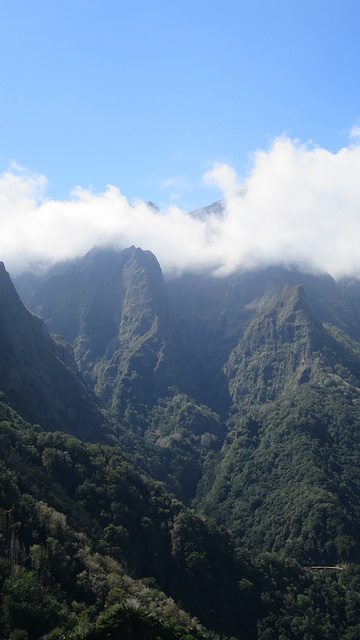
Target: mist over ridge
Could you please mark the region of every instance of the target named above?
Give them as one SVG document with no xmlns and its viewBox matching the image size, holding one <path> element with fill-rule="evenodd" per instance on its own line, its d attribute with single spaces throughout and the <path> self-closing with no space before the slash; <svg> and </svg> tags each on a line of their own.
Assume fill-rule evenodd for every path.
<svg viewBox="0 0 360 640">
<path fill-rule="evenodd" d="M 46 198 L 47 181 L 44 176 L 32 174 L 14 164 L 9 170 L 0 176 L 0 222 L 2 231 L 0 239 L 0 255 L 10 273 L 16 275 L 27 270 L 41 270 L 59 261 L 82 256 L 94 246 L 107 246 L 121 249 L 133 244 L 152 251 L 156 256 L 165 274 L 178 274 L 184 271 L 212 270 L 215 275 L 226 275 L 240 268 L 265 267 L 273 264 L 294 265 L 310 271 L 325 271 L 334 277 L 360 274 L 360 256 L 358 249 L 360 234 L 360 146 L 352 142 L 335 153 L 284 136 L 275 140 L 268 150 L 259 150 L 252 155 L 252 168 L 244 178 L 238 177 L 233 168 L 226 164 L 216 164 L 204 174 L 203 180 L 209 187 L 210 201 L 212 184 L 223 191 L 223 197 L 220 204 L 215 203 L 192 214 L 173 206 L 161 211 L 151 203 L 139 202 L 129 203 L 116 186 L 108 185 L 102 194 L 79 188 L 72 193 L 70 200 L 58 201 Z"/>
</svg>

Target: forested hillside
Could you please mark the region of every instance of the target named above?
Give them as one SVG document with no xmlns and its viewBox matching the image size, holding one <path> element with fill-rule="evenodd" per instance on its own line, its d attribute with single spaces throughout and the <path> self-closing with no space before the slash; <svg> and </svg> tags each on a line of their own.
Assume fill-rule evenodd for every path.
<svg viewBox="0 0 360 640">
<path fill-rule="evenodd" d="M 251 558 L 245 549 L 237 549 L 225 529 L 218 529 L 213 522 L 203 520 L 165 493 L 161 486 L 137 474 L 118 447 L 83 443 L 70 435 L 46 432 L 25 422 L 1 400 L 0 405 L 1 444 L 0 467 L 1 492 L 0 524 L 1 602 L 0 637 L 12 639 L 47 640 L 74 639 L 136 638 L 182 640 L 233 637 L 240 639 L 294 638 L 315 637 L 356 639 L 360 630 L 358 616 L 360 569 L 349 563 L 342 572 L 321 572 L 303 568 L 293 560 L 266 555 Z"/>
<path fill-rule="evenodd" d="M 22 304 L 4 268 L 0 272 L 0 366 L 2 461 L 1 543 L 2 547 L 2 626 L 4 638 L 103 638 L 108 637 L 183 638 L 232 637 L 241 639 L 302 638 L 355 638 L 359 637 L 360 489 L 360 292 L 357 280 L 335 281 L 325 274 L 302 273 L 295 269 L 275 267 L 216 278 L 209 273 L 190 274 L 164 279 L 155 256 L 134 246 L 123 251 L 93 250 L 85 258 L 57 266 L 41 279 L 22 277 L 15 282 L 33 316 Z M 39 621 L 39 606 L 47 612 Z"/>
</svg>

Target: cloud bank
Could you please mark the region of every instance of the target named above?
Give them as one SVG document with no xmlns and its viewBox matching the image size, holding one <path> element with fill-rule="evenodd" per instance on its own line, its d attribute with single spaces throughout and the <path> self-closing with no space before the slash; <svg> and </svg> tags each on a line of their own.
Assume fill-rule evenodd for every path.
<svg viewBox="0 0 360 640">
<path fill-rule="evenodd" d="M 94 246 L 107 245 L 124 248 L 133 244 L 154 251 L 165 273 L 210 268 L 219 275 L 227 274 L 240 267 L 254 267 L 277 263 L 299 265 L 303 268 L 326 271 L 335 277 L 346 275 L 360 275 L 360 147 L 356 142 L 334 153 L 284 136 L 275 140 L 268 150 L 257 151 L 252 158 L 252 168 L 245 180 L 239 180 L 233 168 L 223 164 L 216 164 L 202 178 L 208 185 L 215 184 L 224 192 L 224 209 L 221 215 L 213 214 L 195 217 L 175 207 L 161 212 L 142 202 L 130 204 L 116 186 L 108 186 L 102 194 L 78 188 L 68 201 L 56 201 L 46 198 L 46 177 L 32 174 L 15 165 L 0 176 L 0 257 L 12 275 L 43 265 L 47 266 L 61 260 L 83 255 Z M 350 140 L 358 138 L 354 129 Z"/>
</svg>

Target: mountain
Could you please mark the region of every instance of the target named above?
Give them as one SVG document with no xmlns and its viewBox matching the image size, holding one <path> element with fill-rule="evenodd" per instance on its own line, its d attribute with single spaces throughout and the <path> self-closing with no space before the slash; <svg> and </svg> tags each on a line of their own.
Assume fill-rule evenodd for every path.
<svg viewBox="0 0 360 640">
<path fill-rule="evenodd" d="M 215 202 L 210 205 L 194 210 L 189 214 L 193 217 L 199 219 L 206 219 L 206 217 L 211 216 L 221 217 L 225 210 L 225 200 L 221 200 Z"/>
<path fill-rule="evenodd" d="M 167 308 L 161 271 L 157 259 L 150 253 L 133 247 L 122 252 L 93 250 L 80 262 L 66 266 L 64 272 L 56 274 L 41 284 L 28 302 L 29 307 L 43 318 L 50 331 L 61 334 L 72 343 L 76 360 L 80 370 L 89 384 L 102 396 L 115 413 L 123 414 L 129 397 L 133 403 L 149 402 L 174 383 L 172 348 Z"/>
<path fill-rule="evenodd" d="M 233 402 L 233 426 L 226 437 L 218 462 L 203 478 L 198 490 L 198 508 L 229 528 L 240 544 L 246 544 L 255 551 L 274 551 L 294 557 L 306 564 L 334 564 L 349 561 L 360 562 L 359 511 L 360 477 L 355 459 L 360 449 L 360 433 L 356 427 L 359 419 L 360 399 L 360 345 L 339 329 L 327 323 L 321 323 L 307 302 L 303 285 L 284 290 L 277 300 L 264 311 L 257 314 L 232 352 L 225 366 Z"/>
<path fill-rule="evenodd" d="M 250 271 L 245 269 L 221 278 L 205 272 L 164 278 L 157 260 L 150 252 L 132 247 L 123 251 L 95 249 L 81 259 L 58 266 L 40 281 L 22 279 L 22 294 L 29 308 L 47 324 L 24 309 L 7 276 L 4 280 L 2 380 L 7 401 L 28 420 L 53 428 L 39 411 L 31 414 L 30 381 L 52 410 L 61 399 L 48 402 L 54 387 L 41 387 L 39 373 L 56 360 L 59 375 L 69 372 L 81 387 L 83 400 L 97 402 L 115 426 L 111 442 L 118 443 L 138 469 L 163 482 L 194 511 L 183 511 L 172 497 L 145 486 L 134 471 L 121 478 L 116 471 L 123 463 L 104 449 L 97 449 L 97 463 L 88 452 L 72 456 L 70 444 L 58 434 L 45 453 L 32 439 L 33 455 L 42 460 L 58 488 L 40 499 L 53 501 L 56 491 L 67 491 L 83 510 L 80 531 L 88 521 L 99 535 L 94 547 L 108 551 L 117 562 L 124 560 L 137 577 L 154 578 L 161 588 L 213 630 L 243 638 L 357 638 L 360 631 L 360 620 L 356 609 L 360 555 L 360 474 L 358 460 L 360 449 L 360 284 L 352 278 L 336 282 L 329 275 L 308 273 L 279 265 Z M 11 370 L 22 382 L 22 397 L 11 394 Z M 90 637 L 102 637 L 94 617 Z M 236 603 L 241 603 L 241 616 L 235 616 Z M 131 516 L 134 504 L 142 519 Z M 43 359 L 44 345 L 53 356 Z M 161 515 L 154 511 L 154 504 L 161 504 Z M 331 567 L 324 573 L 318 573 L 320 567 Z M 47 331 L 64 336 L 54 339 Z M 90 431 L 94 441 L 97 427 Z"/>
<path fill-rule="evenodd" d="M 215 518 L 218 523 L 226 525 L 240 544 L 244 544 L 255 553 L 267 551 L 279 553 L 284 557 L 295 557 L 302 565 L 338 565 L 349 562 L 359 562 L 360 554 L 359 522 L 360 518 L 359 502 L 360 480 L 357 461 L 360 434 L 357 427 L 359 407 L 359 393 L 349 387 L 346 398 L 342 386 L 306 383 L 263 410 L 253 409 L 238 421 L 228 434 L 215 469 L 211 469 L 211 478 L 203 492 L 199 491 L 198 510 Z"/>
<path fill-rule="evenodd" d="M 303 286 L 297 285 L 291 289 L 287 287 L 275 302 L 263 312 L 258 314 L 246 329 L 242 338 L 232 352 L 225 366 L 225 371 L 229 380 L 229 386 L 233 402 L 242 412 L 254 404 L 264 404 L 275 400 L 284 393 L 288 392 L 302 383 L 315 380 L 320 355 L 327 343 L 326 331 L 308 304 Z"/>
<path fill-rule="evenodd" d="M 350 521 L 360 522 L 354 502 L 354 489 L 359 483 L 353 477 L 344 499 L 337 487 L 339 470 L 324 475 L 323 467 L 332 469 L 333 459 L 346 478 L 348 471 L 345 457 L 338 463 L 338 449 L 331 445 L 339 415 L 343 416 L 343 435 L 356 421 L 360 383 L 359 311 L 359 289 L 357 281 L 336 282 L 327 274 L 313 274 L 279 266 L 253 271 L 241 271 L 223 278 L 216 278 L 209 274 L 188 274 L 164 280 L 159 264 L 151 253 L 133 247 L 120 252 L 104 250 L 93 251 L 42 283 L 28 301 L 32 310 L 43 316 L 49 328 L 72 342 L 77 363 L 87 382 L 114 416 L 152 444 L 171 454 L 170 466 L 187 504 L 196 496 L 196 507 L 229 527 L 240 542 L 260 551 L 282 548 L 305 562 L 318 561 L 318 551 L 311 552 L 307 541 L 297 545 L 274 533 L 272 538 L 268 521 L 274 511 L 276 489 L 281 476 L 283 485 L 283 507 L 279 517 L 288 523 L 285 506 L 293 501 L 293 485 L 306 497 L 311 488 L 306 477 L 299 484 L 300 470 L 312 460 L 313 474 L 332 487 L 340 526 L 322 536 L 331 551 L 321 554 L 336 561 L 357 557 L 358 540 Z M 285 462 L 276 470 L 266 434 L 277 440 L 283 432 L 283 423 L 304 425 L 309 424 L 289 433 L 285 443 Z M 239 513 L 246 513 L 250 502 L 258 505 L 257 491 L 262 484 L 261 504 L 256 511 L 259 525 L 248 515 L 239 529 Z M 305 499 L 299 501 L 298 531 L 303 531 L 310 507 Z M 334 552 L 341 527 L 345 531 L 352 551 Z M 259 477 L 254 496 L 245 489 L 249 482 L 244 469 Z M 245 469 L 239 467 L 239 441 L 244 443 Z M 307 413 L 308 398 L 316 398 L 315 409 Z M 336 409 L 332 424 L 328 410 L 336 401 Z M 347 436 L 357 450 L 358 445 L 353 432 Z"/>
<path fill-rule="evenodd" d="M 341 293 L 329 276 L 315 276 L 279 267 L 252 272 L 240 272 L 224 278 L 215 278 L 210 274 L 187 274 L 164 281 L 159 264 L 150 252 L 133 247 L 124 251 L 92 250 L 84 259 L 55 268 L 55 272 L 30 293 L 24 293 L 24 280 L 20 283 L 25 303 L 32 311 L 43 318 L 49 330 L 64 337 L 72 344 L 77 363 L 88 384 L 118 416 L 123 416 L 129 406 L 142 410 L 144 406 L 152 407 L 158 399 L 171 396 L 174 388 L 223 416 L 227 416 L 231 403 L 228 381 L 223 367 L 251 321 L 259 311 L 264 310 L 281 295 L 284 288 L 304 284 L 309 301 L 322 321 L 330 321 L 344 309 Z M 348 316 L 355 316 L 348 304 Z"/>
<path fill-rule="evenodd" d="M 62 335 L 72 344 L 77 365 L 90 390 L 94 392 L 115 419 L 154 445 L 160 445 L 171 456 L 169 473 L 177 483 L 176 494 L 188 503 L 194 497 L 197 483 L 201 476 L 202 459 L 209 447 L 218 448 L 224 434 L 224 426 L 216 412 L 201 401 L 207 398 L 199 371 L 202 366 L 201 357 L 194 363 L 193 339 L 189 342 L 169 300 L 169 292 L 157 260 L 151 252 L 132 247 L 120 252 L 109 250 L 93 250 L 82 259 L 69 264 L 61 265 L 26 298 L 29 308 L 43 318 L 49 330 Z"/>
<path fill-rule="evenodd" d="M 223 434 L 223 426 L 218 416 L 208 408 L 196 403 L 184 393 L 179 393 L 173 384 L 176 377 L 174 350 L 181 351 L 181 345 L 177 345 L 176 329 L 171 320 L 165 287 L 159 265 L 151 253 L 131 248 L 120 253 L 112 251 L 92 251 L 82 261 L 54 266 L 48 279 L 42 279 L 37 290 L 33 291 L 34 279 L 26 279 L 32 289 L 29 306 L 45 317 L 48 328 L 57 333 L 49 335 L 39 317 L 31 314 L 18 302 L 26 319 L 35 318 L 47 335 L 48 343 L 53 345 L 55 340 L 64 358 L 64 344 L 68 347 L 68 355 L 87 388 L 83 386 L 80 395 L 85 403 L 94 402 L 94 391 L 105 413 L 96 408 L 92 420 L 88 415 L 86 425 L 87 433 L 79 432 L 79 416 L 75 415 L 72 423 L 52 419 L 52 427 L 71 432 L 85 439 L 100 440 L 109 429 L 109 419 L 111 438 L 116 435 L 138 469 L 165 483 L 170 491 L 188 504 L 193 498 L 201 475 L 202 459 L 209 447 L 218 447 Z M 28 412 L 25 406 L 23 416 L 47 426 L 46 416 L 38 412 Z M 50 396 L 50 390 L 44 386 L 46 402 L 40 399 L 39 408 L 43 409 Z M 58 398 L 64 404 L 74 401 L 69 392 Z M 45 367 L 38 364 L 35 373 L 32 369 L 28 372 L 31 379 Z M 77 391 L 75 385 L 72 390 L 77 398 Z M 57 404 L 50 400 L 51 409 Z M 67 342 L 66 338 L 72 341 L 72 347 Z M 205 434 L 206 444 L 201 443 Z M 67 337 L 59 338 L 59 332 Z"/>
</svg>

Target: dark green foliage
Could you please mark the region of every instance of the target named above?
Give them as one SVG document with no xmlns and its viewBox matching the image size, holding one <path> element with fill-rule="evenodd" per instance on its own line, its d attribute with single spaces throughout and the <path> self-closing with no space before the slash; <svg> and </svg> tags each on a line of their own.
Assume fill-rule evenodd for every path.
<svg viewBox="0 0 360 640">
<path fill-rule="evenodd" d="M 296 640 L 311 639 L 334 640 L 341 638 L 354 639 L 359 631 L 359 616 L 355 613 L 359 600 L 357 591 L 359 584 L 359 569 L 349 565 L 343 571 L 325 570 L 303 570 L 292 560 L 281 561 L 269 555 L 258 558 L 258 566 L 264 578 L 261 597 L 263 616 L 258 625 L 258 639 L 263 640 L 282 638 L 286 640 Z"/>
<path fill-rule="evenodd" d="M 135 605 L 129 606 L 128 604 L 116 605 L 107 612 L 101 615 L 95 624 L 90 627 L 83 635 L 84 640 L 101 640 L 104 638 L 111 640 L 116 640 L 120 637 L 124 640 L 132 640 L 140 637 L 144 640 L 206 640 L 207 636 L 198 627 L 188 628 L 179 625 L 175 626 L 160 620 L 152 615 L 149 611 L 144 608 L 138 607 L 138 603 L 134 602 Z"/>
<path fill-rule="evenodd" d="M 119 448 L 93 444 L 85 445 L 71 436 L 59 433 L 45 433 L 24 423 L 5 404 L 0 404 L 2 459 L 1 484 L 9 489 L 0 506 L 1 550 L 4 566 L 2 590 L 3 602 L 2 622 L 5 633 L 24 628 L 33 639 L 57 626 L 66 627 L 65 620 L 76 626 L 79 612 L 86 611 L 89 619 L 95 619 L 117 587 L 121 601 L 131 598 L 135 588 L 129 588 L 118 562 L 136 577 L 153 577 L 156 584 L 204 623 L 219 630 L 246 628 L 247 623 L 238 617 L 243 598 L 238 588 L 238 579 L 249 571 L 245 562 L 236 559 L 231 540 L 214 526 L 187 512 L 181 504 L 167 495 L 162 487 L 140 476 L 126 460 Z M 236 609 L 229 605 L 229 592 L 236 603 Z M 39 618 L 40 602 L 46 612 Z M 80 609 L 74 609 L 74 602 L 82 603 Z M 211 610 L 207 607 L 210 596 L 213 602 Z M 183 616 L 176 613 L 174 605 L 171 615 Z M 18 616 L 18 606 L 23 613 Z"/>
<path fill-rule="evenodd" d="M 5 632 L 9 633 L 14 629 L 20 629 L 28 631 L 29 640 L 36 640 L 46 631 L 56 626 L 59 620 L 58 609 L 58 604 L 56 598 L 48 593 L 46 589 L 42 587 L 35 575 L 32 571 L 27 571 L 22 567 L 17 565 L 14 570 L 14 574 L 4 581 L 3 592 L 4 596 L 2 610 L 2 619 Z"/>
<path fill-rule="evenodd" d="M 173 397 L 160 400 L 152 409 L 149 415 L 149 421 L 146 436 L 147 441 L 154 443 L 159 447 L 168 451 L 170 460 L 169 471 L 179 485 L 181 492 L 176 492 L 187 505 L 194 498 L 197 485 L 202 475 L 203 463 L 209 451 L 220 449 L 224 434 L 224 425 L 217 414 L 205 406 L 196 404 L 194 400 L 185 395 L 174 392 Z"/>
<path fill-rule="evenodd" d="M 342 571 L 303 570 L 297 562 L 269 555 L 260 557 L 255 564 L 244 551 L 235 551 L 231 536 L 210 522 L 206 522 L 169 497 L 161 487 L 139 476 L 125 460 L 119 449 L 92 444 L 87 446 L 70 435 L 45 433 L 24 423 L 4 404 L 0 402 L 2 463 L 0 482 L 8 491 L 3 493 L 0 508 L 0 547 L 1 637 L 35 640 L 42 635 L 48 640 L 65 637 L 93 639 L 130 634 L 134 637 L 188 640 L 209 638 L 209 633 L 174 604 L 174 599 L 209 627 L 240 639 L 321 637 L 330 640 L 341 632 L 341 637 L 355 638 L 360 624 L 358 613 L 360 576 L 357 566 L 349 565 Z M 259 434 L 259 422 L 248 419 L 246 427 L 250 439 Z M 123 567 L 134 576 L 148 578 L 142 582 L 129 577 Z M 172 596 L 172 600 L 159 591 L 156 584 Z"/>
<path fill-rule="evenodd" d="M 360 435 L 357 425 L 360 398 L 357 392 L 349 390 L 347 400 L 341 390 L 334 385 L 329 393 L 327 386 L 302 385 L 292 396 L 262 411 L 254 412 L 241 419 L 227 437 L 211 492 L 203 500 L 203 509 L 231 528 L 236 538 L 257 552 L 266 550 L 292 556 L 306 564 L 333 564 L 346 561 L 359 561 L 360 546 L 360 510 L 358 497 L 360 493 L 360 474 L 357 456 L 360 446 Z"/>
</svg>

